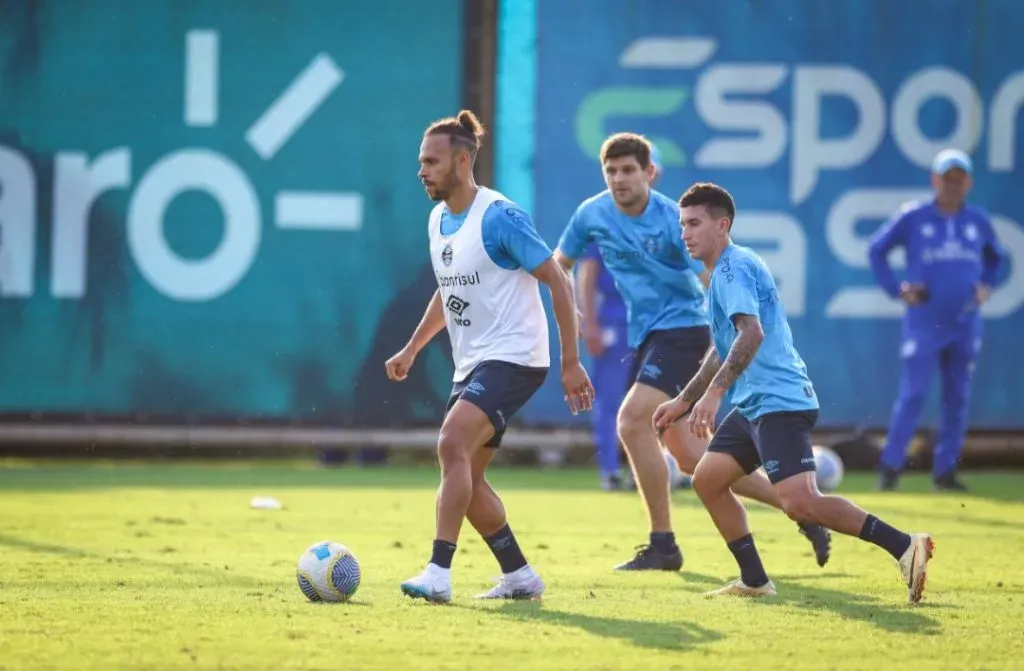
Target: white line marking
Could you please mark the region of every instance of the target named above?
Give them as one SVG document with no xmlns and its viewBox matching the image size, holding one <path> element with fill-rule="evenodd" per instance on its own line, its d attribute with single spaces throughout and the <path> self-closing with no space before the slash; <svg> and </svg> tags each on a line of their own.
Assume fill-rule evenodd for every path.
<svg viewBox="0 0 1024 671">
<path fill-rule="evenodd" d="M 184 95 L 185 99 L 184 122 L 188 127 L 210 127 L 216 125 L 218 117 L 219 55 L 219 34 L 212 30 L 192 30 L 187 33 L 186 43 L 185 86 Z"/>
<path fill-rule="evenodd" d="M 255 151 L 265 160 L 272 158 L 343 80 L 344 74 L 326 54 L 320 54 L 310 64 L 285 90 L 247 131 L 246 139 Z"/>
<path fill-rule="evenodd" d="M 361 229 L 363 216 L 363 198 L 361 194 L 350 192 L 328 192 L 282 191 L 275 195 L 275 215 L 278 228 L 290 230 L 322 230 L 355 231 Z"/>
</svg>

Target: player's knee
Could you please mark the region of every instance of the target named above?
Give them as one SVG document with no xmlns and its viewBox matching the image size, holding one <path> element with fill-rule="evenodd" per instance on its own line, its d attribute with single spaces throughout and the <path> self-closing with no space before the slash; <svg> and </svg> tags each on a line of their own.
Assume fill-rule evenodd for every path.
<svg viewBox="0 0 1024 671">
<path fill-rule="evenodd" d="M 472 447 L 471 443 L 461 437 L 455 432 L 448 432 L 442 431 L 439 437 L 437 448 L 438 458 L 442 468 L 450 467 L 464 462 L 467 464 L 470 462 Z"/>
<path fill-rule="evenodd" d="M 802 491 L 786 491 L 784 490 L 779 492 L 782 508 L 786 515 L 793 521 L 811 524 L 814 524 L 818 522 L 816 513 L 817 509 L 817 496 L 810 492 Z"/>
<path fill-rule="evenodd" d="M 618 435 L 627 446 L 634 441 L 636 437 L 647 431 L 653 431 L 651 424 L 652 412 L 648 412 L 646 408 L 638 404 L 627 402 L 620 409 L 618 413 L 616 423 Z"/>
<path fill-rule="evenodd" d="M 695 466 L 691 482 L 691 487 L 703 503 L 715 499 L 729 488 L 729 484 L 708 462 L 702 461 Z"/>
<path fill-rule="evenodd" d="M 898 400 L 899 404 L 909 409 L 914 410 L 922 408 L 924 404 L 928 390 L 918 385 L 914 385 L 903 389 Z"/>
</svg>

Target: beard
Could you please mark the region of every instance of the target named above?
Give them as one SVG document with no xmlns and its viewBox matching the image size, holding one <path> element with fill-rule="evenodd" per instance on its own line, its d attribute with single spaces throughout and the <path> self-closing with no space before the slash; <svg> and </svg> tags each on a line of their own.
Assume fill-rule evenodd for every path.
<svg viewBox="0 0 1024 671">
<path fill-rule="evenodd" d="M 428 190 L 428 196 L 435 202 L 446 200 L 452 193 L 459 184 L 453 170 L 445 178 L 441 183 L 436 184 L 432 190 Z"/>
</svg>

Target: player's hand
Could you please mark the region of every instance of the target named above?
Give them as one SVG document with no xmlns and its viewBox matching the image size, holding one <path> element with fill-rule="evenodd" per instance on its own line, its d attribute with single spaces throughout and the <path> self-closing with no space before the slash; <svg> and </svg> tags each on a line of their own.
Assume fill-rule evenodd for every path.
<svg viewBox="0 0 1024 671">
<path fill-rule="evenodd" d="M 913 306 L 917 306 L 921 304 L 926 300 L 927 292 L 925 285 L 921 283 L 917 283 L 903 282 L 900 286 L 900 299 L 904 301 L 907 305 Z"/>
<path fill-rule="evenodd" d="M 975 299 L 978 306 L 984 305 L 989 299 L 991 295 L 991 289 L 987 284 L 980 283 L 976 286 L 975 293 Z"/>
<path fill-rule="evenodd" d="M 405 380 L 415 361 L 416 355 L 410 348 L 406 347 L 386 361 L 386 370 L 388 378 L 393 381 L 401 381 Z"/>
<path fill-rule="evenodd" d="M 592 384 L 583 366 L 578 361 L 572 364 L 563 365 L 562 372 L 562 382 L 565 394 L 564 400 L 568 403 L 572 415 L 576 415 L 581 411 L 589 411 L 592 407 L 595 392 Z"/>
<path fill-rule="evenodd" d="M 706 439 L 710 439 L 714 433 L 716 420 L 720 404 L 720 400 L 717 396 L 706 394 L 694 405 L 689 417 L 688 424 L 691 432 L 699 438 Z"/>
<path fill-rule="evenodd" d="M 660 404 L 655 411 L 652 418 L 652 424 L 654 429 L 659 436 L 673 424 L 681 418 L 689 411 L 691 406 L 690 402 L 678 396 L 671 400 Z"/>
<path fill-rule="evenodd" d="M 585 345 L 589 354 L 595 357 L 600 355 L 604 350 L 603 334 L 600 326 L 595 323 L 588 321 L 583 323 L 582 335 Z"/>
</svg>

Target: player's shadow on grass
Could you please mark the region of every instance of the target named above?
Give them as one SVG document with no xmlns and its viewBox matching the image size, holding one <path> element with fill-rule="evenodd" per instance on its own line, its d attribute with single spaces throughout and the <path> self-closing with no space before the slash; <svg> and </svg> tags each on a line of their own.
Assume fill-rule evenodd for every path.
<svg viewBox="0 0 1024 671">
<path fill-rule="evenodd" d="M 683 651 L 720 640 L 723 636 L 718 632 L 694 623 L 684 622 L 667 623 L 594 616 L 545 608 L 540 603 L 525 601 L 503 603 L 498 609 L 486 610 L 516 621 L 538 623 L 577 628 L 589 633 L 606 638 L 623 639 L 638 647 L 677 651 Z"/>
<path fill-rule="evenodd" d="M 225 565 L 222 569 L 183 563 L 166 562 L 135 554 L 128 556 L 114 556 L 95 553 L 73 547 L 37 542 L 0 533 L 0 551 L 4 548 L 15 548 L 42 554 L 48 554 L 85 560 L 89 560 L 111 564 L 140 566 L 162 570 L 168 572 L 170 583 L 174 584 L 173 576 L 190 575 L 204 581 L 221 585 L 227 584 L 235 587 L 268 588 L 268 581 L 233 573 L 231 568 Z M 120 574 L 114 574 L 120 579 Z"/>
<path fill-rule="evenodd" d="M 868 623 L 890 632 L 910 633 L 922 635 L 937 635 L 941 633 L 941 625 L 935 620 L 921 613 L 920 609 L 942 607 L 935 604 L 923 604 L 912 607 L 904 602 L 884 602 L 873 596 L 827 589 L 808 585 L 806 581 L 824 578 L 850 577 L 841 573 L 825 573 L 814 576 L 798 575 L 779 575 L 771 576 L 779 595 L 753 600 L 757 604 L 769 607 L 783 605 L 801 608 L 807 610 L 835 613 L 844 618 Z M 724 585 L 727 580 L 694 573 L 680 574 L 689 584 L 685 589 L 692 592 L 704 592 Z M 894 598 L 903 597 L 905 593 L 894 580 Z"/>
</svg>

